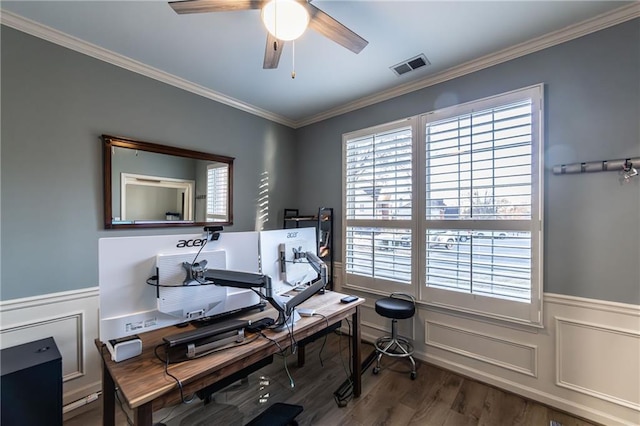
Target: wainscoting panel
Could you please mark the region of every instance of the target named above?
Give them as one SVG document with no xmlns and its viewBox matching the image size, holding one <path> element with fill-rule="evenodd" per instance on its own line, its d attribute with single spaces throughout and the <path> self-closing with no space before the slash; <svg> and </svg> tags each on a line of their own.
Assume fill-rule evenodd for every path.
<svg viewBox="0 0 640 426">
<path fill-rule="evenodd" d="M 480 381 L 604 425 L 640 425 L 640 306 L 554 294 L 545 293 L 543 299 L 543 328 L 526 327 L 433 307 L 420 303 L 412 324 L 414 344 L 416 358 Z M 373 307 L 376 299 L 385 296 L 380 292 L 357 288 L 344 281 L 341 265 L 336 264 L 336 273 L 340 286 L 336 290 L 346 293 L 353 293 L 368 300 L 362 310 L 362 337 L 371 341 L 386 331 L 385 321 L 375 314 Z"/>
<path fill-rule="evenodd" d="M 62 356 L 63 376 L 63 405 L 75 401 L 101 389 L 101 363 L 93 340 L 98 337 L 98 287 L 0 302 L 0 348 L 6 348 L 52 336 Z"/>
<path fill-rule="evenodd" d="M 425 324 L 425 344 L 488 363 L 506 369 L 534 377 L 537 377 L 537 346 L 519 343 L 495 336 L 466 329 L 427 320 Z"/>
<path fill-rule="evenodd" d="M 640 411 L 640 342 L 640 333 L 636 330 L 626 330 L 562 318 L 556 318 L 557 384 L 566 388 L 632 408 Z M 634 376 L 637 380 L 628 380 Z"/>
<path fill-rule="evenodd" d="M 1 332 L 2 338 L 2 347 L 10 347 L 31 341 L 53 336 L 63 359 L 63 381 L 65 382 L 80 377 L 84 375 L 84 367 L 82 346 L 83 344 L 83 312 L 77 312 L 66 315 L 47 319 L 22 325 L 18 325 L 13 327 L 3 328 Z"/>
</svg>

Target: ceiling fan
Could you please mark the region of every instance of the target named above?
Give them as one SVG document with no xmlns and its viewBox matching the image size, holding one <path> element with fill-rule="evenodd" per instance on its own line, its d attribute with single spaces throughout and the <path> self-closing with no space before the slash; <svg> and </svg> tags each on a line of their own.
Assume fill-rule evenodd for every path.
<svg viewBox="0 0 640 426">
<path fill-rule="evenodd" d="M 279 39 L 272 33 L 265 15 L 268 9 L 274 6 L 283 8 L 284 4 L 280 6 L 280 0 L 185 0 L 181 1 L 172 1 L 168 3 L 176 13 L 182 14 L 237 11 L 242 10 L 261 9 L 264 21 L 268 29 L 263 66 L 264 69 L 276 69 L 286 40 L 282 35 Z M 308 26 L 328 38 L 357 54 L 368 44 L 366 40 L 327 14 L 310 3 L 311 0 L 296 0 L 287 2 L 300 4 L 308 15 Z M 306 28 L 306 22 L 300 33 Z"/>
</svg>

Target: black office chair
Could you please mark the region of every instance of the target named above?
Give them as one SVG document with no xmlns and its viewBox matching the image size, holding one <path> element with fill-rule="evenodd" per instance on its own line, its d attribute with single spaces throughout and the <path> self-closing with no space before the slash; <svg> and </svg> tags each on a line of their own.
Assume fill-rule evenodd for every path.
<svg viewBox="0 0 640 426">
<path fill-rule="evenodd" d="M 377 300 L 375 304 L 375 310 L 379 315 L 392 319 L 392 327 L 391 336 L 385 336 L 376 340 L 375 345 L 378 353 L 376 365 L 373 369 L 373 374 L 378 374 L 380 370 L 380 362 L 383 355 L 394 357 L 408 357 L 412 364 L 411 377 L 412 381 L 417 377 L 415 361 L 412 356 L 414 349 L 412 343 L 406 338 L 398 335 L 397 330 L 397 320 L 410 318 L 414 316 L 416 310 L 414 297 L 404 293 L 392 293 L 390 296 Z"/>
</svg>

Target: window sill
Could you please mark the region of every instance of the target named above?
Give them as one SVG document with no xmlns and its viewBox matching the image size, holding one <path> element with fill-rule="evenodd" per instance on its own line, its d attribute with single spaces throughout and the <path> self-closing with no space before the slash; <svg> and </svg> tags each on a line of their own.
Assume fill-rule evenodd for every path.
<svg viewBox="0 0 640 426">
<path fill-rule="evenodd" d="M 536 334 L 545 328 L 543 323 L 537 323 L 521 321 L 496 315 L 490 315 L 459 307 L 435 303 L 417 299 L 416 304 L 419 310 L 426 311 L 436 312 L 444 314 L 482 322 L 488 324 Z M 360 286 L 344 283 L 342 289 L 347 289 L 367 294 L 384 297 L 388 296 L 392 292 L 385 292 Z M 413 295 L 413 287 L 405 292 Z"/>
</svg>

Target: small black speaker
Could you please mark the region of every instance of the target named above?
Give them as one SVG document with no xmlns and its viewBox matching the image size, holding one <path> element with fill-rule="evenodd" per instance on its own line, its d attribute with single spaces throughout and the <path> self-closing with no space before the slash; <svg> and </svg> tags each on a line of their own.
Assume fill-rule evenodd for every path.
<svg viewBox="0 0 640 426">
<path fill-rule="evenodd" d="M 41 425 L 62 426 L 63 421 L 62 404 L 62 358 L 53 337 L 43 339 L 4 349 L 0 351 L 0 372 L 1 376 L 0 387 L 0 425 L 5 426 L 22 426 Z"/>
</svg>

